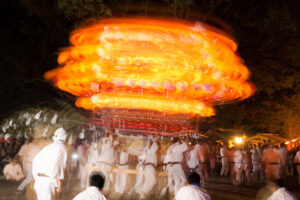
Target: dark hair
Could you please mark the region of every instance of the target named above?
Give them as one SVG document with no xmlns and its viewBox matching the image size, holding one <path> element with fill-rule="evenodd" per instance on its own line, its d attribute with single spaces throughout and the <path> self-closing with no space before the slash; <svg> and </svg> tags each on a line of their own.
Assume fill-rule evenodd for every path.
<svg viewBox="0 0 300 200">
<path fill-rule="evenodd" d="M 280 188 L 283 187 L 284 187 L 284 181 L 281 179 L 276 179 L 275 181 L 276 185 L 280 187 Z"/>
<path fill-rule="evenodd" d="M 100 189 L 100 191 L 103 187 L 105 182 L 105 178 L 103 174 L 101 173 L 93 173 L 90 177 L 89 184 L 90 182 L 90 186 L 94 186 Z"/>
<path fill-rule="evenodd" d="M 200 183 L 200 176 L 196 173 L 194 172 L 190 174 L 188 178 L 188 183 L 191 184 L 196 183 Z"/>
</svg>

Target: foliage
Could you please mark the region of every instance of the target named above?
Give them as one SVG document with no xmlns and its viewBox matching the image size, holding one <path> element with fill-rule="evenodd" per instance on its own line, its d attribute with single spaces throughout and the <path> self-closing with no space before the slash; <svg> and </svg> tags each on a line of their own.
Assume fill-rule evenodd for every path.
<svg viewBox="0 0 300 200">
<path fill-rule="evenodd" d="M 65 15 L 67 19 L 72 20 L 76 20 L 76 21 L 85 19 L 89 18 L 93 18 L 107 16 L 111 16 L 111 10 L 104 4 L 103 0 L 58 0 L 58 5 L 59 9 L 61 9 Z"/>
</svg>

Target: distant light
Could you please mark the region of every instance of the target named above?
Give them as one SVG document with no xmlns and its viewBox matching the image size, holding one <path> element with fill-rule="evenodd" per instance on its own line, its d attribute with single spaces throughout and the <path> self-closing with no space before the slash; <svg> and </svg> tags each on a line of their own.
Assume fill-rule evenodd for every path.
<svg viewBox="0 0 300 200">
<path fill-rule="evenodd" d="M 243 142 L 243 138 L 239 137 L 236 137 L 235 140 L 236 145 L 237 144 L 241 144 Z"/>
<path fill-rule="evenodd" d="M 72 159 L 75 160 L 79 159 L 78 158 L 78 154 L 77 153 L 73 153 L 72 155 Z"/>
<path fill-rule="evenodd" d="M 296 140 L 297 139 L 293 139 L 292 142 L 295 142 Z"/>
<path fill-rule="evenodd" d="M 285 144 L 289 144 L 291 142 L 285 142 Z"/>
</svg>

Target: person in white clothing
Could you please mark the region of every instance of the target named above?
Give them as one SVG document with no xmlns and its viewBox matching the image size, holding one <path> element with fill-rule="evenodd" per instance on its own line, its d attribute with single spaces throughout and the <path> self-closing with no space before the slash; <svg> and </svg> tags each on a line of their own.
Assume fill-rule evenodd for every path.
<svg viewBox="0 0 300 200">
<path fill-rule="evenodd" d="M 90 186 L 84 191 L 80 193 L 73 198 L 73 200 L 107 200 L 107 198 L 105 196 L 101 191 L 104 185 L 105 181 L 104 175 L 100 174 L 92 174 L 90 177 Z"/>
<path fill-rule="evenodd" d="M 117 173 L 116 175 L 115 192 L 118 194 L 122 194 L 124 193 L 126 188 L 127 178 L 128 177 L 127 173 Z M 126 150 L 127 149 L 122 149 L 119 153 L 119 157 L 117 166 L 119 170 L 120 169 L 128 169 L 128 161 L 129 155 Z"/>
<path fill-rule="evenodd" d="M 194 172 L 199 173 L 198 164 L 199 161 L 198 156 L 198 152 L 200 148 L 200 146 L 197 142 L 197 145 L 196 143 L 188 153 L 187 151 L 186 160 L 187 164 L 189 168 L 190 173 L 191 172 Z"/>
<path fill-rule="evenodd" d="M 167 162 L 164 163 L 168 163 L 167 168 L 167 172 L 169 173 L 168 180 L 168 186 L 170 190 L 174 189 L 174 194 L 183 186 L 185 185 L 186 181 L 186 177 L 182 167 L 183 157 L 183 153 L 188 150 L 187 144 L 177 138 L 176 137 L 174 141 L 175 143 L 171 145 L 170 145 L 168 149 L 166 155 Z M 172 183 L 174 180 L 174 186 Z"/>
<path fill-rule="evenodd" d="M 64 178 L 64 172 L 66 164 L 67 158 L 67 152 L 64 143 L 67 137 L 66 131 L 62 128 L 58 128 L 55 132 L 53 139 L 53 143 L 46 146 L 37 154 L 33 160 L 32 167 L 32 172 L 34 180 L 35 180 L 34 187 L 37 196 L 37 200 L 50 200 L 54 199 L 55 192 L 60 193 L 62 185 L 62 181 Z"/>
<path fill-rule="evenodd" d="M 78 176 L 80 180 L 80 184 L 81 188 L 86 188 L 88 182 L 87 177 L 88 179 L 88 172 L 85 167 L 88 162 L 89 146 L 87 139 L 83 139 L 82 141 L 81 139 L 81 144 L 77 147 L 77 151 L 79 164 L 79 169 Z"/>
<path fill-rule="evenodd" d="M 220 174 L 220 176 L 227 176 L 229 171 L 229 160 L 228 149 L 225 145 L 223 146 L 222 146 L 220 150 L 221 160 L 222 166 Z"/>
<path fill-rule="evenodd" d="M 296 167 L 298 174 L 298 185 L 300 185 L 300 147 L 298 147 L 298 150 L 294 158 L 294 161 L 293 161 L 296 166 Z"/>
<path fill-rule="evenodd" d="M 34 158 L 38 153 L 40 151 L 40 147 L 31 141 L 26 148 L 26 152 L 25 149 L 23 153 L 21 153 L 21 154 L 23 158 L 23 169 L 25 172 L 26 177 L 18 187 L 17 190 L 18 195 L 21 195 L 26 186 L 31 182 L 33 178 L 32 173 L 32 163 Z"/>
<path fill-rule="evenodd" d="M 7 181 L 8 180 L 18 181 L 24 177 L 24 175 L 20 165 L 19 165 L 15 159 L 13 160 L 12 161 L 12 162 L 6 165 L 3 170 L 3 173 Z"/>
<path fill-rule="evenodd" d="M 102 139 L 103 143 L 102 142 L 102 147 L 101 152 L 99 157 L 99 161 L 97 165 L 98 170 L 102 172 L 104 174 L 106 182 L 105 181 L 104 189 L 102 190 L 106 191 L 110 188 L 109 187 L 113 180 L 113 176 L 112 172 L 113 166 L 115 162 L 115 145 L 117 145 L 117 144 L 112 137 L 111 135 L 110 137 L 106 137 Z"/>
<path fill-rule="evenodd" d="M 242 179 L 243 163 L 242 164 L 243 159 L 242 150 L 241 152 L 240 148 L 236 148 L 236 149 L 233 154 L 233 163 L 234 161 L 233 168 L 235 176 L 232 176 L 232 181 L 234 185 L 238 185 L 241 184 Z"/>
<path fill-rule="evenodd" d="M 192 173 L 188 178 L 188 185 L 181 187 L 178 191 L 175 196 L 175 200 L 209 200 L 211 199 L 210 196 L 205 189 L 201 188 L 199 184 L 200 180 L 200 176 L 196 173 Z"/>
<path fill-rule="evenodd" d="M 279 167 L 278 176 L 281 180 L 282 179 L 286 177 L 287 163 L 287 150 L 284 143 L 281 143 L 280 146 L 279 151 L 278 149 L 279 154 L 281 157 L 281 162 Z"/>
<path fill-rule="evenodd" d="M 287 190 L 286 189 L 284 186 L 283 181 L 282 179 L 277 179 L 275 185 L 271 184 L 269 184 L 268 188 L 272 194 L 273 195 L 269 196 L 267 200 L 297 200 L 296 196 Z"/>
<path fill-rule="evenodd" d="M 156 153 L 159 147 L 155 140 L 150 140 L 144 149 L 143 152 L 145 156 L 145 162 L 142 164 L 144 165 L 143 170 L 143 182 L 140 193 L 141 197 L 141 198 L 145 198 L 151 190 L 152 190 L 156 183 L 155 168 L 157 164 L 157 157 Z"/>
<path fill-rule="evenodd" d="M 200 141 L 200 145 L 198 153 L 198 157 L 199 163 L 198 165 L 199 169 L 199 174 L 201 178 L 201 186 L 204 186 L 207 181 L 209 176 L 208 175 L 207 164 L 208 166 L 208 156 L 209 156 L 208 152 L 208 148 L 206 144 L 202 141 Z"/>
<path fill-rule="evenodd" d="M 270 143 L 268 146 L 268 148 L 264 150 L 261 158 L 261 162 L 263 163 L 267 181 L 269 181 L 274 180 L 279 178 L 279 173 L 280 165 L 282 161 L 281 157 L 278 151 L 279 150 L 274 149 L 272 144 Z"/>
</svg>

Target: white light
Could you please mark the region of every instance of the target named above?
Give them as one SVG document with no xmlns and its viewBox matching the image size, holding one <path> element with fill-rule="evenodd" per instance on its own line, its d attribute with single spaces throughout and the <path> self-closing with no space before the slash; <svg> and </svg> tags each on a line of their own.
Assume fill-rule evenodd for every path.
<svg viewBox="0 0 300 200">
<path fill-rule="evenodd" d="M 240 144 L 244 141 L 243 140 L 241 137 L 236 137 L 235 139 L 235 143 Z"/>
<path fill-rule="evenodd" d="M 285 144 L 289 144 L 291 142 L 285 142 Z"/>
<path fill-rule="evenodd" d="M 75 160 L 79 159 L 78 158 L 78 154 L 77 153 L 73 153 L 72 155 L 72 159 Z"/>
</svg>

